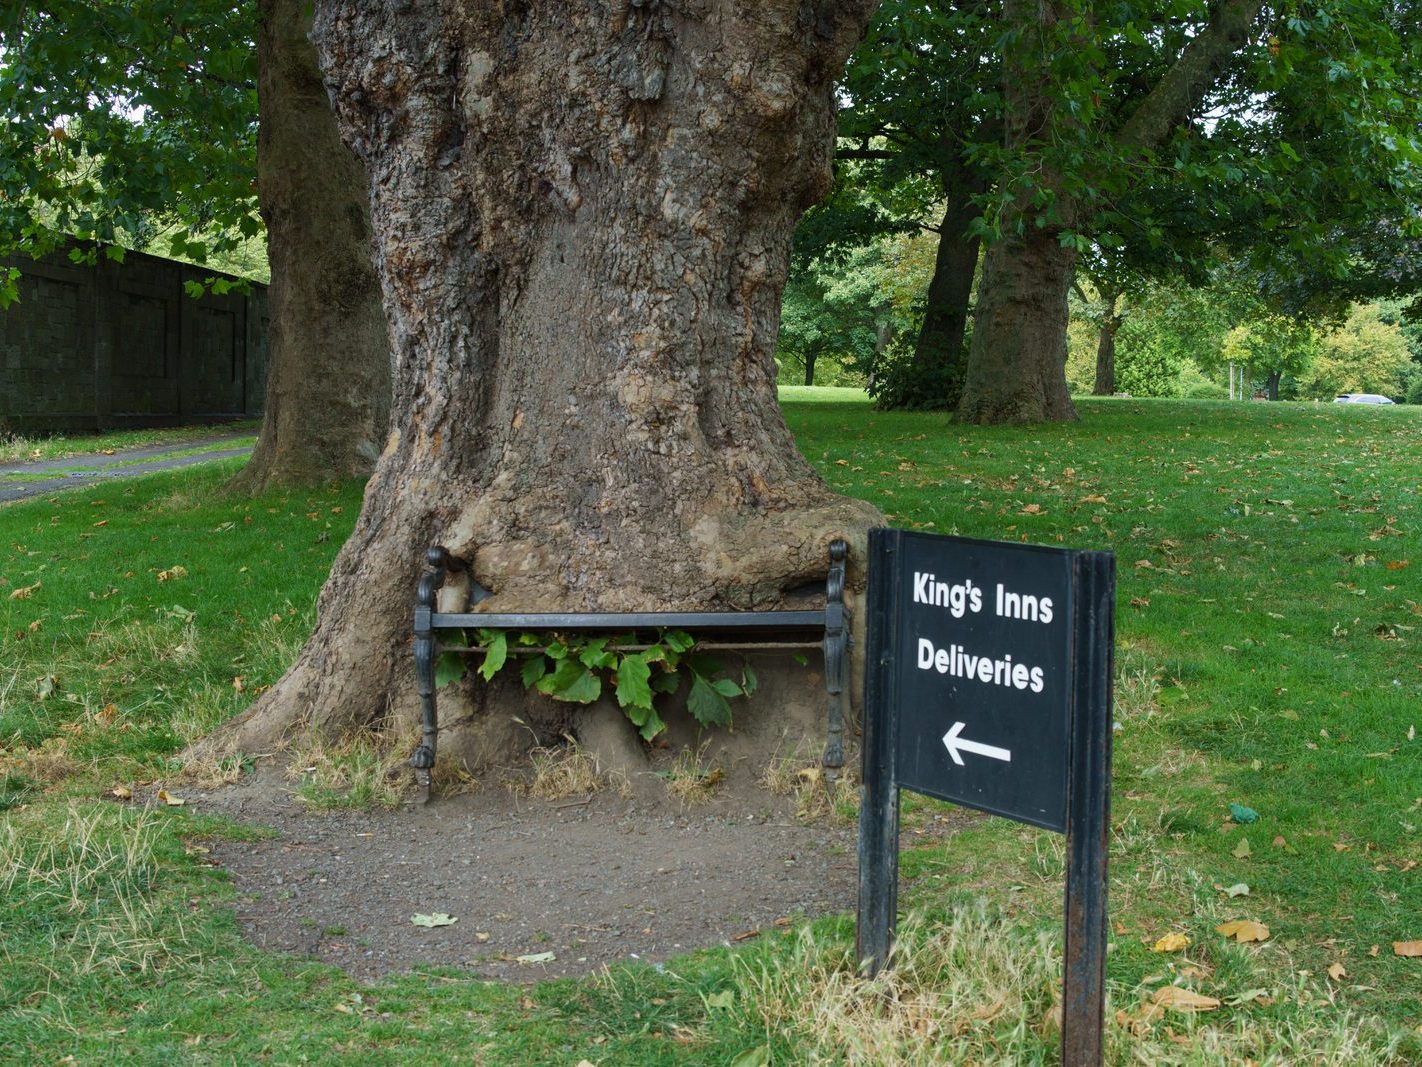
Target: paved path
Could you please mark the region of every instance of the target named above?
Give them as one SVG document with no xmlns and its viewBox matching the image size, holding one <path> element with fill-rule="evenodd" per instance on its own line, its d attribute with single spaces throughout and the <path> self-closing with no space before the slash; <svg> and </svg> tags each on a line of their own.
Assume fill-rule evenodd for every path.
<svg viewBox="0 0 1422 1067">
<path fill-rule="evenodd" d="M 224 448 L 218 446 L 254 436 L 254 431 L 246 430 L 115 451 L 111 454 L 87 454 L 58 459 L 0 465 L 0 504 L 111 480 L 178 468 L 225 458 L 250 455 L 253 445 L 240 445 Z M 56 471 L 53 478 L 9 482 L 5 476 L 11 474 L 41 474 Z M 190 455 L 175 455 L 196 448 L 212 448 L 212 450 Z"/>
</svg>

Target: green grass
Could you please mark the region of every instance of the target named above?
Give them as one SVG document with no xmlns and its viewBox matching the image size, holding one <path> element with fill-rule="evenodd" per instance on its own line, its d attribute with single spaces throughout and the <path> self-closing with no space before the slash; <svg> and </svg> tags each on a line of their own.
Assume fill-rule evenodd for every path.
<svg viewBox="0 0 1422 1067">
<path fill-rule="evenodd" d="M 241 430 L 251 430 L 254 435 L 259 427 L 259 420 L 244 420 L 225 424 L 164 428 L 151 428 L 84 434 L 28 435 L 0 431 L 0 464 L 64 458 L 70 456 L 101 453 L 149 445 L 188 442 L 213 434 Z"/>
<path fill-rule="evenodd" d="M 438 970 L 364 986 L 329 968 L 267 956 L 242 944 L 230 913 L 231 890 L 191 843 L 239 829 L 173 809 L 143 814 L 102 799 L 115 785 L 173 774 L 175 753 L 278 676 L 309 626 L 316 589 L 359 507 L 359 486 L 238 500 L 219 492 L 236 460 L 0 507 L 0 888 L 10 909 L 0 924 L 0 1059 L 165 1062 L 431 1062 L 651 1064 L 1054 1062 L 1056 1041 L 1048 1016 L 1060 981 L 1061 838 L 976 814 L 951 838 L 904 834 L 904 963 L 870 985 L 852 976 L 852 922 L 834 917 L 742 949 L 705 952 L 656 968 L 617 968 L 601 979 L 548 983 L 525 992 Z M 787 416 L 804 451 L 837 489 L 872 500 L 901 527 L 1115 550 L 1119 569 L 1117 710 L 1112 836 L 1110 995 L 1110 1063 L 1405 1063 L 1422 1061 L 1422 960 L 1395 957 L 1391 943 L 1422 938 L 1422 685 L 1418 473 L 1422 468 L 1422 420 L 1413 410 L 1204 402 L 1082 401 L 1079 425 L 988 429 L 955 426 L 938 414 L 877 414 L 849 391 L 785 389 Z M 1207 1014 L 1141 1020 L 1140 1004 L 1172 981 L 1223 1002 Z M 1266 922 L 1272 934 L 1262 945 L 1228 944 L 1213 927 L 1235 917 Z M 921 828 L 946 811 L 938 801 L 906 797 L 905 829 Z M 1172 930 L 1190 936 L 1185 952 L 1151 951 Z M 1256 809 L 1260 820 L 1242 827 L 1228 818 L 1231 802 Z"/>
</svg>

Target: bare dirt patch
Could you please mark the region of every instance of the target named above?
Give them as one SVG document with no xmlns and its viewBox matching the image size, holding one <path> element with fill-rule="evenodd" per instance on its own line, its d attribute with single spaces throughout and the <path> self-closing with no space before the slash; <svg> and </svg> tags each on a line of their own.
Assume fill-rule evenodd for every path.
<svg viewBox="0 0 1422 1067">
<path fill-rule="evenodd" d="M 365 979 L 426 966 L 461 968 L 489 978 L 518 981 L 585 974 L 620 960 L 660 961 L 697 949 L 771 934 L 796 920 L 852 910 L 856 888 L 854 829 L 841 820 L 797 818 L 794 799 L 741 791 L 696 807 L 622 797 L 610 789 L 572 800 L 546 801 L 517 796 L 496 784 L 469 795 L 438 799 L 425 808 L 310 814 L 274 771 L 207 793 L 187 793 L 194 808 L 276 830 L 268 841 L 212 843 L 212 858 L 229 873 L 237 890 L 236 915 L 247 938 L 260 948 L 323 960 Z M 441 914 L 458 919 L 451 925 L 423 928 L 411 916 Z"/>
</svg>

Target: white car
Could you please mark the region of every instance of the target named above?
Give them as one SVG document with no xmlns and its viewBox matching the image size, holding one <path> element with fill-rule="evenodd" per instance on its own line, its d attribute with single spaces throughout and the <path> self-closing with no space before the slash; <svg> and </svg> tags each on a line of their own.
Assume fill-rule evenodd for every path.
<svg viewBox="0 0 1422 1067">
<path fill-rule="evenodd" d="M 1335 403 L 1390 405 L 1395 404 L 1392 399 L 1378 394 L 1356 393 L 1338 395 L 1335 399 Z"/>
</svg>

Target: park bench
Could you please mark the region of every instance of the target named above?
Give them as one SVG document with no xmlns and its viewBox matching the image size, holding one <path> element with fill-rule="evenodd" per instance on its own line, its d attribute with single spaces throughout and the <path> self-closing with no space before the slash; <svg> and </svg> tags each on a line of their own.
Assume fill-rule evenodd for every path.
<svg viewBox="0 0 1422 1067">
<path fill-rule="evenodd" d="M 422 802 L 428 800 L 437 747 L 436 661 L 443 652 L 476 653 L 482 649 L 442 643 L 441 632 L 483 629 L 559 633 L 630 633 L 676 629 L 688 632 L 702 648 L 765 650 L 818 647 L 822 650 L 827 698 L 827 742 L 822 761 L 827 769 L 843 765 L 844 688 L 849 638 L 849 615 L 844 602 L 846 542 L 837 539 L 831 543 L 823 609 L 756 611 L 499 613 L 473 610 L 493 594 L 470 575 L 466 610 L 454 612 L 438 611 L 437 597 L 449 574 L 469 572 L 469 564 L 438 545 L 426 552 L 428 568 L 419 580 L 414 615 L 414 648 L 417 683 L 423 711 L 423 738 L 409 762 L 415 769 Z"/>
</svg>

